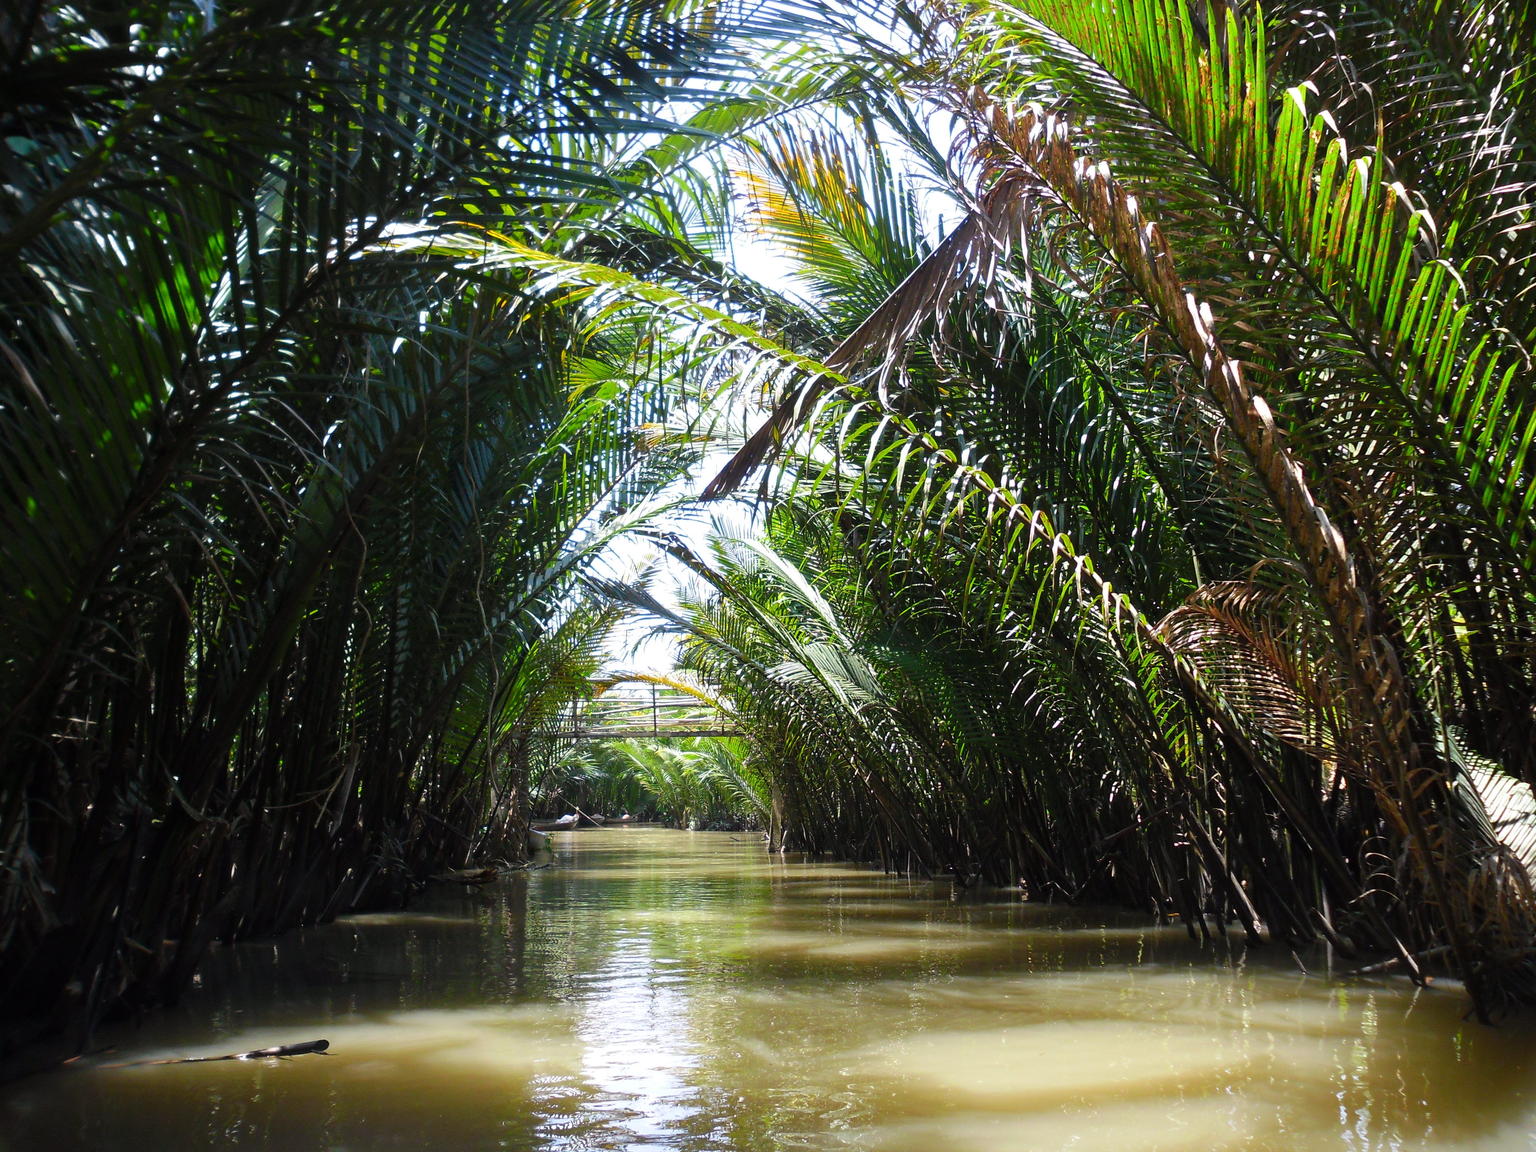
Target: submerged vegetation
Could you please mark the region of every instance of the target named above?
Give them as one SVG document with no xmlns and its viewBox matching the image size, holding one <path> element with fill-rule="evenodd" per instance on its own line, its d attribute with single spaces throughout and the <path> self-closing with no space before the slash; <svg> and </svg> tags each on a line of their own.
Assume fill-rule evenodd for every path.
<svg viewBox="0 0 1536 1152">
<path fill-rule="evenodd" d="M 1271 5 L 1135 0 L 895 4 L 882 16 L 640 0 L 196 4 L 166 1 L 118 9 L 40 5 L 4 19 L 0 223 L 0 702 L 0 1015 L 8 1044 L 176 995 L 211 940 L 272 932 L 401 895 L 434 868 L 521 855 L 529 806 L 564 790 L 689 821 L 755 818 L 771 842 L 1024 888 L 1035 898 L 1117 900 L 1213 930 L 1451 969 L 1485 1013 L 1536 1001 L 1533 659 L 1536 19 L 1522 3 Z M 637 747 L 551 762 L 562 705 L 585 692 L 606 630 L 629 607 L 685 630 L 683 667 L 730 706 L 742 746 Z M 707 494 L 763 479 L 757 527 L 694 544 L 668 530 L 660 498 L 745 409 L 755 425 Z M 699 583 L 681 608 L 591 571 L 606 541 L 641 528 Z M 728 258 L 740 212 L 792 265 L 793 293 L 753 283 Z"/>
</svg>

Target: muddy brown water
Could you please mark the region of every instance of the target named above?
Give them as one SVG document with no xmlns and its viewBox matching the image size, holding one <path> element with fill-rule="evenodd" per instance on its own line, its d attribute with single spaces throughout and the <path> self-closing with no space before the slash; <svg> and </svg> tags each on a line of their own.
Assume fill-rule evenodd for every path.
<svg viewBox="0 0 1536 1152">
<path fill-rule="evenodd" d="M 1485 1028 L 1466 1019 L 1461 990 L 1303 976 L 1285 954 L 1220 955 L 1140 916 L 1028 905 L 998 894 L 957 899 L 946 885 L 889 877 L 850 866 L 770 858 L 752 838 L 640 828 L 557 834 L 554 866 L 479 889 L 434 891 L 406 913 L 362 916 L 215 955 L 185 1003 L 111 1036 L 115 1053 L 0 1090 L 0 1150 L 236 1149 L 865 1150 L 872 1152 L 1039 1152 L 1043 1150 L 1536 1149 L 1536 1027 Z M 108 1068 L 115 1062 L 243 1051 L 325 1037 L 331 1054 L 276 1060 Z"/>
</svg>

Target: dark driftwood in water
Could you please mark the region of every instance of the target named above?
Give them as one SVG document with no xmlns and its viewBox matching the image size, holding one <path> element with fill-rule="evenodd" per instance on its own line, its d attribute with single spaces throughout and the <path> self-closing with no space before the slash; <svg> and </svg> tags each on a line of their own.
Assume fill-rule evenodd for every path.
<svg viewBox="0 0 1536 1152">
<path fill-rule="evenodd" d="M 469 884 L 483 884 L 496 879 L 499 874 L 498 868 L 493 867 L 465 869 L 432 875 L 428 879 L 434 882 L 453 882 Z"/>
<path fill-rule="evenodd" d="M 161 1059 L 103 1066 L 110 1068 L 246 1060 L 270 1058 L 288 1058 L 299 1055 L 310 1054 L 326 1055 L 329 1044 L 328 1039 L 320 1039 L 311 1041 L 219 1056 Z"/>
<path fill-rule="evenodd" d="M 1347 978 L 1391 972 L 1405 963 L 1404 957 L 1398 956 L 1381 962 L 1368 965 L 1343 973 L 1343 977 Z M 1434 959 L 1449 954 L 1451 950 L 1449 946 L 1438 946 L 1417 954 L 1411 958 L 1416 962 Z M 1426 984 L 1431 981 L 1426 977 Z"/>
</svg>

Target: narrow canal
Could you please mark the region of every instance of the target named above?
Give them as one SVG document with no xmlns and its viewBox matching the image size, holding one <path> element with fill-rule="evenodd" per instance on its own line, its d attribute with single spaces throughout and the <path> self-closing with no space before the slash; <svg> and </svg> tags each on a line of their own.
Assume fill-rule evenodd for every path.
<svg viewBox="0 0 1536 1152">
<path fill-rule="evenodd" d="M 118 1051 L 69 1070 L 21 1081 L 0 1092 L 0 1146 L 7 1150 L 254 1148 L 274 1149 L 849 1150 L 936 1152 L 1072 1149 L 1536 1149 L 1536 1040 L 1527 1028 L 1486 1029 L 1466 1020 L 1460 990 L 1305 978 L 1285 954 L 1228 958 L 1190 945 L 1181 929 L 1152 927 L 1142 918 L 1027 905 L 1000 895 L 955 899 L 947 885 L 908 881 L 846 866 L 775 860 L 751 837 L 637 828 L 558 835 L 555 865 L 473 891 L 437 891 L 404 914 L 363 916 L 216 956 L 186 1002 L 112 1038 Z M 125 1061 L 234 1052 L 325 1037 L 332 1054 L 270 1061 L 107 1067 Z"/>
</svg>

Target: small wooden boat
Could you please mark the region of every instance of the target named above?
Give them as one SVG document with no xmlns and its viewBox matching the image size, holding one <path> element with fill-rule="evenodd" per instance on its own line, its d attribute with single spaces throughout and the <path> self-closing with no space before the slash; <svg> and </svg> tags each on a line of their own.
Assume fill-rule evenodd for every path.
<svg viewBox="0 0 1536 1152">
<path fill-rule="evenodd" d="M 554 820 L 532 821 L 529 826 L 532 831 L 545 833 L 575 829 L 579 824 L 579 817 L 574 813 L 569 813 Z"/>
<path fill-rule="evenodd" d="M 530 829 L 541 832 L 568 831 L 580 829 L 601 828 L 609 822 L 607 818 L 599 814 L 589 814 L 578 809 L 574 812 L 568 813 L 555 820 L 530 821 Z"/>
</svg>

